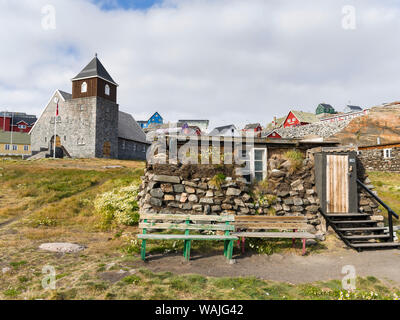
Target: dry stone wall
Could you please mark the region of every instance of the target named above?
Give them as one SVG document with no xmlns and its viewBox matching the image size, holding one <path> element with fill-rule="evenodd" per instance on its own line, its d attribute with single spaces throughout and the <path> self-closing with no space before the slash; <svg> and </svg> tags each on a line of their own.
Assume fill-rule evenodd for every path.
<svg viewBox="0 0 400 320">
<path fill-rule="evenodd" d="M 381 171 L 385 171 L 400 172 L 400 148 L 396 147 L 391 149 L 391 157 L 386 159 L 384 158 L 383 149 L 371 150 L 362 150 L 359 157 L 366 169 L 370 170 Z"/>
<path fill-rule="evenodd" d="M 170 213 L 211 214 L 253 215 L 304 216 L 308 219 L 308 231 L 316 235 L 320 239 L 324 238 L 322 218 L 318 212 L 319 200 L 316 194 L 314 180 L 314 166 L 313 161 L 306 159 L 298 171 L 292 172 L 291 162 L 274 155 L 269 161 L 269 175 L 267 179 L 268 183 L 263 183 L 259 185 L 253 185 L 249 183 L 242 177 L 235 175 L 234 166 L 216 166 L 192 165 L 188 166 L 174 165 L 148 165 L 142 178 L 141 191 L 139 195 L 139 203 L 142 213 Z"/>
</svg>

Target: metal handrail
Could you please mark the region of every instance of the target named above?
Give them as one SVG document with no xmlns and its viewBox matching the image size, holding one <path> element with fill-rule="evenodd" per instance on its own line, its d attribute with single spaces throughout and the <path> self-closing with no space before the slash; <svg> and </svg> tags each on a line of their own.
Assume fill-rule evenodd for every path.
<svg viewBox="0 0 400 320">
<path fill-rule="evenodd" d="M 358 179 L 357 178 L 357 183 L 370 195 L 380 204 L 386 209 L 388 213 L 389 227 L 389 234 L 391 242 L 395 241 L 394 240 L 393 231 L 393 216 L 397 219 L 399 219 L 399 215 L 398 215 L 387 205 L 375 194 L 363 183 Z"/>
</svg>

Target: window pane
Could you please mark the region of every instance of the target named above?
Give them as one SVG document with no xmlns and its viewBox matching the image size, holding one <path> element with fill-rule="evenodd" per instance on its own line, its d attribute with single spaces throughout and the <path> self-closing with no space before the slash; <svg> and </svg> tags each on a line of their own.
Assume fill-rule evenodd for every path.
<svg viewBox="0 0 400 320">
<path fill-rule="evenodd" d="M 255 166 L 255 171 L 263 171 L 263 161 L 256 161 L 254 162 Z"/>
<path fill-rule="evenodd" d="M 255 154 L 255 160 L 263 160 L 264 150 L 255 150 L 254 156 Z"/>
<path fill-rule="evenodd" d="M 259 182 L 259 181 L 263 181 L 263 174 L 262 172 L 258 173 L 256 171 L 255 176 L 255 180 Z"/>
</svg>

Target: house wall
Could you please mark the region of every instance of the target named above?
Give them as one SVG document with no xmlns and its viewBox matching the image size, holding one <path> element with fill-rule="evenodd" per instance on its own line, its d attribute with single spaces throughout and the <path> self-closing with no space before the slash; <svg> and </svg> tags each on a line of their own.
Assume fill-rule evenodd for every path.
<svg viewBox="0 0 400 320">
<path fill-rule="evenodd" d="M 119 110 L 118 105 L 108 100 L 98 97 L 89 97 L 87 98 L 81 98 L 65 101 L 59 100 L 59 117 L 57 121 L 57 134 L 60 138 L 62 146 L 66 149 L 70 156 L 74 158 L 92 158 L 96 157 L 103 158 L 103 153 L 104 143 L 109 141 L 111 149 L 110 156 L 113 158 L 118 158 L 118 114 Z M 33 151 L 38 152 L 42 149 L 51 149 L 51 140 L 54 135 L 55 126 L 54 122 L 56 106 L 52 98 L 49 104 L 31 132 L 31 142 Z"/>
<path fill-rule="evenodd" d="M 389 147 L 382 147 L 378 149 L 363 150 L 363 149 L 359 150 L 360 154 L 358 156 L 360 160 L 363 164 L 367 170 L 381 171 L 385 171 L 400 172 L 400 147 L 395 147 L 391 148 Z M 391 149 L 391 157 L 386 159 L 384 156 L 384 149 Z"/>
<path fill-rule="evenodd" d="M 17 146 L 17 150 L 13 150 L 13 146 L 7 143 L 0 143 L 0 155 L 2 156 L 6 156 L 25 155 L 30 155 L 31 153 L 31 147 L 30 145 L 16 144 L 12 144 Z M 6 150 L 6 145 L 8 145 L 10 146 L 10 150 Z M 28 146 L 28 150 L 24 150 L 24 146 Z"/>
<path fill-rule="evenodd" d="M 119 159 L 124 160 L 146 160 L 146 153 L 148 149 L 148 145 L 146 144 L 130 140 L 122 139 L 123 138 L 118 138 L 118 155 Z"/>
<path fill-rule="evenodd" d="M 11 122 L 11 118 L 9 117 L 0 117 L 0 129 L 3 130 L 7 131 L 11 131 L 10 126 Z"/>
<path fill-rule="evenodd" d="M 290 112 L 287 118 L 284 123 L 284 128 L 295 126 L 300 124 L 300 122 L 295 115 L 291 112 Z"/>
<path fill-rule="evenodd" d="M 81 98 L 93 97 L 98 96 L 116 103 L 117 99 L 117 87 L 114 85 L 103 80 L 99 78 L 88 78 L 90 79 L 77 80 L 72 82 L 72 99 Z M 83 93 L 81 91 L 81 87 L 84 82 L 88 83 L 87 84 L 87 92 Z M 105 86 L 107 83 L 110 87 L 110 96 L 105 95 Z"/>
<path fill-rule="evenodd" d="M 32 127 L 27 124 L 24 123 L 25 126 L 26 124 L 26 128 L 24 129 L 18 128 L 18 125 L 13 125 L 12 127 L 12 131 L 14 132 L 18 132 L 29 133 Z"/>
<path fill-rule="evenodd" d="M 268 161 L 268 175 L 264 184 L 258 186 L 250 184 L 242 177 L 236 175 L 235 165 L 196 165 L 148 164 L 143 178 L 139 195 L 139 205 L 141 213 L 211 214 L 222 215 L 261 215 L 284 216 L 303 216 L 307 218 L 308 224 L 307 231 L 315 234 L 317 238 L 323 240 L 326 233 L 325 221 L 319 212 L 320 204 L 320 198 L 317 193 L 314 157 L 310 152 L 310 157 L 305 159 L 302 166 L 293 172 L 290 162 L 283 157 L 284 152 L 275 151 Z M 364 194 L 362 190 L 357 189 L 359 211 L 382 218 L 377 204 L 368 194 Z M 361 163 L 359 163 L 357 173 L 359 179 L 367 184 L 370 182 Z M 216 174 L 223 174 L 226 178 L 216 185 L 215 180 Z M 254 194 L 261 193 L 264 200 L 260 201 Z"/>
</svg>

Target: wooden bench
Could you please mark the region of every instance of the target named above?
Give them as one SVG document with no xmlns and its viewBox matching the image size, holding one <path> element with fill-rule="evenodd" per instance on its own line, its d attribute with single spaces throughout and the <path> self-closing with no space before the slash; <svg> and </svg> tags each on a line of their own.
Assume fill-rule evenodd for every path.
<svg viewBox="0 0 400 320">
<path fill-rule="evenodd" d="M 287 238 L 292 239 L 292 245 L 295 246 L 295 239 L 302 239 L 303 245 L 303 250 L 302 254 L 306 255 L 306 240 L 316 238 L 313 234 L 306 232 L 308 226 L 306 217 L 282 217 L 260 216 L 237 216 L 234 223 L 236 230 L 232 235 L 240 237 L 242 240 L 242 253 L 244 253 L 245 245 L 245 238 Z M 240 249 L 240 239 L 237 243 Z"/>
<path fill-rule="evenodd" d="M 161 214 L 141 214 L 139 228 L 143 230 L 143 234 L 138 234 L 138 239 L 142 239 L 141 256 L 142 260 L 145 261 L 146 249 L 146 240 L 180 240 L 184 241 L 184 256 L 186 260 L 190 260 L 191 241 L 196 240 L 219 240 L 224 241 L 224 255 L 228 260 L 232 260 L 234 241 L 240 239 L 230 234 L 234 230 L 234 226 L 230 223 L 234 222 L 234 216 L 198 215 Z M 191 231 L 223 231 L 225 235 L 208 235 L 190 234 Z M 148 230 L 158 230 L 181 231 L 185 234 L 162 234 L 156 233 L 148 234 Z"/>
</svg>

